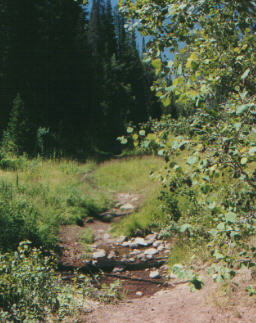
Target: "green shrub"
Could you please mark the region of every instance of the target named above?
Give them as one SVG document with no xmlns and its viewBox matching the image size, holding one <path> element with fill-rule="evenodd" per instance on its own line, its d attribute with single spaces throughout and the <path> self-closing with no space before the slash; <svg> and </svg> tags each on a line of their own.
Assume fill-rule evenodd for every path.
<svg viewBox="0 0 256 323">
<path fill-rule="evenodd" d="M 13 254 L 0 255 L 0 317 L 2 320 L 6 319 L 12 322 L 22 322 L 43 321 L 48 313 L 55 312 L 59 309 L 58 295 L 58 290 L 57 286 L 58 278 L 55 273 L 52 266 L 52 261 L 50 258 L 44 257 L 40 251 L 29 247 L 29 243 L 21 243 L 18 249 L 18 251 Z"/>
<path fill-rule="evenodd" d="M 9 153 L 5 153 L 1 152 L 0 155 L 0 168 L 4 170 L 12 170 L 16 171 L 18 170 L 25 169 L 26 167 L 27 160 L 25 156 L 21 156 L 17 157 L 18 156 Z"/>
<path fill-rule="evenodd" d="M 12 184 L 2 182 L 0 185 L 0 249 L 5 250 L 15 250 L 21 240 L 31 240 L 35 246 L 43 246 L 49 249 L 55 248 L 57 231 L 58 230 L 56 221 L 47 221 L 40 212 L 26 196 L 19 194 L 19 189 Z"/>
<path fill-rule="evenodd" d="M 56 264 L 53 257 L 47 257 L 38 249 L 32 249 L 29 242 L 22 242 L 15 253 L 0 254 L 0 320 L 3 322 L 44 322 L 61 321 L 66 317 L 72 317 L 78 314 L 85 306 L 85 301 L 88 297 L 97 299 L 105 302 L 109 302 L 121 297 L 121 286 L 119 281 L 114 282 L 108 286 L 104 284 L 98 288 L 94 287 L 92 283 L 92 279 L 84 275 L 75 273 L 74 278 L 68 283 L 63 284 L 60 275 L 55 272 Z"/>
</svg>

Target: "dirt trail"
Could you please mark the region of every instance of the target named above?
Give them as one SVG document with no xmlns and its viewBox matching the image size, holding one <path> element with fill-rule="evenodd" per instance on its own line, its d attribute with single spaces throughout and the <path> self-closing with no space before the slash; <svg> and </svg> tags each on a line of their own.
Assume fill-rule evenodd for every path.
<svg viewBox="0 0 256 323">
<path fill-rule="evenodd" d="M 98 219 L 90 223 L 84 223 L 83 227 L 75 225 L 66 225 L 61 227 L 59 235 L 63 252 L 61 261 L 63 266 L 67 268 L 74 267 L 91 270 L 103 270 L 108 273 L 102 278 L 102 282 L 109 283 L 121 276 L 127 279 L 121 279 L 124 292 L 128 298 L 138 298 L 142 295 L 152 295 L 156 292 L 164 288 L 163 283 L 166 283 L 167 267 L 164 266 L 169 248 L 169 244 L 159 239 L 157 233 L 152 233 L 142 237 L 138 237 L 131 239 L 124 237 L 113 238 L 110 231 L 112 223 L 129 214 L 135 210 L 141 203 L 141 198 L 138 194 L 124 193 L 118 193 L 116 196 L 116 205 L 111 209 L 98 216 Z M 90 255 L 79 241 L 79 236 L 85 228 L 90 228 L 94 234 L 94 243 L 90 246 L 91 252 Z M 151 272 L 155 272 L 156 278 L 150 278 Z"/>
<path fill-rule="evenodd" d="M 116 206 L 101 215 L 101 220 L 96 220 L 91 223 L 86 223 L 81 227 L 74 225 L 61 227 L 60 234 L 61 244 L 64 250 L 62 259 L 62 263 L 67 266 L 82 267 L 91 266 L 101 268 L 107 268 L 111 274 L 150 281 L 142 281 L 123 279 L 122 286 L 127 295 L 126 300 L 114 305 L 105 305 L 95 304 L 92 313 L 78 318 L 78 322 L 103 323 L 205 323 L 215 322 L 220 323 L 256 323 L 256 307 L 254 298 L 249 299 L 244 290 L 250 279 L 247 271 L 239 278 L 239 287 L 229 295 L 224 295 L 219 286 L 213 283 L 210 279 L 206 278 L 205 287 L 200 291 L 191 293 L 187 284 L 170 285 L 173 281 L 168 276 L 166 266 L 157 259 L 161 258 L 165 259 L 170 245 L 160 239 L 157 234 L 152 233 L 143 238 L 139 237 L 132 239 L 126 237 L 114 238 L 109 231 L 111 223 L 130 213 L 140 205 L 140 196 L 127 193 L 120 193 L 116 195 L 117 201 Z M 83 247 L 79 242 L 79 235 L 87 227 L 94 231 L 95 240 L 92 246 L 93 257 L 89 260 Z M 112 282 L 116 277 L 104 276 L 104 282 Z M 153 278 L 150 276 L 152 271 L 158 273 L 158 277 Z M 139 270 L 135 268 L 138 264 L 143 267 Z M 161 282 L 170 282 L 165 287 Z"/>
<path fill-rule="evenodd" d="M 116 305 L 99 306 L 88 316 L 81 318 L 81 322 L 100 323 L 195 323 L 256 323 L 256 317 L 255 298 L 248 298 L 244 288 L 249 279 L 248 272 L 244 272 L 239 278 L 240 283 L 240 287 L 235 290 L 232 295 L 227 296 L 221 291 L 219 286 L 213 283 L 209 278 L 205 280 L 205 287 L 201 290 L 192 293 L 187 285 L 179 285 L 174 288 L 158 291 L 154 295 L 125 301 Z"/>
</svg>

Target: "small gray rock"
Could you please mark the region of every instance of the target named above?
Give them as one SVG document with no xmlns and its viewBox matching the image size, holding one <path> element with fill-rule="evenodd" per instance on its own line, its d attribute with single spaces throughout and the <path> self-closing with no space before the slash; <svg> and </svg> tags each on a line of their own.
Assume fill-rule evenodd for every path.
<svg viewBox="0 0 256 323">
<path fill-rule="evenodd" d="M 137 254 L 137 259 L 142 260 L 140 261 L 144 261 L 146 258 L 144 254 L 139 254 L 138 256 Z"/>
<path fill-rule="evenodd" d="M 164 246 L 163 245 L 159 245 L 157 248 L 158 252 L 160 252 L 164 250 Z"/>
<path fill-rule="evenodd" d="M 135 260 L 135 258 L 130 258 L 129 257 L 128 262 L 134 262 Z"/>
<path fill-rule="evenodd" d="M 117 241 L 117 243 L 121 244 L 127 240 L 127 237 L 125 236 L 120 236 Z"/>
<path fill-rule="evenodd" d="M 97 251 L 93 253 L 93 259 L 94 259 L 104 258 L 106 255 L 106 251 L 104 249 L 101 249 L 97 250 Z"/>
<path fill-rule="evenodd" d="M 158 253 L 158 250 L 154 248 L 150 248 L 150 249 L 145 250 L 144 255 L 148 256 L 146 255 L 152 255 L 152 256 Z"/>
<path fill-rule="evenodd" d="M 157 248 L 158 247 L 161 245 L 161 241 L 159 240 L 157 240 L 153 242 L 153 247 Z"/>
<path fill-rule="evenodd" d="M 131 242 L 130 247 L 132 248 L 136 248 L 140 246 L 144 246 L 142 247 L 148 246 L 148 242 L 144 239 L 140 237 L 138 237 L 134 239 L 135 240 Z"/>
<path fill-rule="evenodd" d="M 122 267 L 116 267 L 111 271 L 114 273 L 120 272 L 124 271 L 124 268 Z"/>
<path fill-rule="evenodd" d="M 153 279 L 160 278 L 160 274 L 158 270 L 154 271 L 151 271 L 149 275 L 149 277 Z"/>
<path fill-rule="evenodd" d="M 112 249 L 112 251 L 110 251 L 109 255 L 106 257 L 109 259 L 113 259 L 115 257 L 115 253 Z"/>
<path fill-rule="evenodd" d="M 141 297 L 143 294 L 141 291 L 137 291 L 136 294 L 136 295 Z"/>
<path fill-rule="evenodd" d="M 153 240 L 157 239 L 158 234 L 156 233 L 151 233 L 153 234 L 149 234 L 144 238 L 147 240 Z"/>
<path fill-rule="evenodd" d="M 133 210 L 134 208 L 134 206 L 132 204 L 128 203 L 124 204 L 119 208 L 122 210 Z"/>
<path fill-rule="evenodd" d="M 174 274 L 172 273 L 167 276 L 171 279 L 177 279 L 177 276 Z"/>
<path fill-rule="evenodd" d="M 165 265 L 161 266 L 161 269 L 167 271 L 168 269 L 168 265 Z"/>
<path fill-rule="evenodd" d="M 131 243 L 131 241 L 126 241 L 121 244 L 123 247 L 130 247 Z"/>
<path fill-rule="evenodd" d="M 140 252 L 138 249 L 134 249 L 130 254 L 132 256 L 138 255 Z"/>
</svg>

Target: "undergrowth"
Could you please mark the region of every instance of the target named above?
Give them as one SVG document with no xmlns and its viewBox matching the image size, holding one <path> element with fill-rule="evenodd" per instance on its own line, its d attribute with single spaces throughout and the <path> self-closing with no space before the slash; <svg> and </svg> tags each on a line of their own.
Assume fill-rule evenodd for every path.
<svg viewBox="0 0 256 323">
<path fill-rule="evenodd" d="M 92 278 L 76 273 L 70 282 L 64 284 L 60 275 L 56 273 L 56 263 L 54 257 L 50 256 L 45 256 L 42 251 L 31 247 L 29 242 L 22 242 L 15 253 L 10 253 L 0 254 L 0 321 L 5 322 L 59 322 L 68 317 L 71 318 L 90 310 L 87 300 L 88 298 L 95 299 L 105 302 L 112 302 L 122 297 L 121 286 L 120 282 L 116 281 L 109 285 L 95 286 L 95 281 L 96 277 Z"/>
<path fill-rule="evenodd" d="M 111 205 L 111 200 L 108 194 L 100 192 L 82 179 L 85 174 L 96 167 L 95 163 L 91 162 L 84 164 L 80 164 L 74 161 L 60 160 L 43 160 L 40 158 L 29 160 L 24 157 L 20 157 L 20 162 L 16 164 L 17 157 L 13 157 L 13 162 L 15 162 L 17 167 L 12 168 L 13 163 L 9 163 L 0 169 L 1 182 L 0 183 L 0 248 L 3 250 L 14 250 L 20 241 L 29 239 L 36 246 L 42 246 L 48 249 L 52 249 L 56 248 L 58 240 L 57 241 L 58 227 L 62 224 L 76 224 L 83 225 L 83 220 L 87 217 L 93 217 L 100 213 Z"/>
<path fill-rule="evenodd" d="M 160 158 L 150 157 L 123 158 L 119 160 L 108 161 L 98 165 L 92 161 L 82 163 L 66 160 L 45 160 L 39 157 L 31 160 L 24 156 L 18 157 L 11 155 L 7 155 L 0 160 L 0 221 L 1 225 L 0 248 L 4 250 L 15 250 L 19 242 L 28 239 L 36 246 L 42 246 L 48 250 L 56 248 L 58 241 L 58 226 L 65 224 L 74 224 L 83 225 L 83 221 L 97 216 L 105 210 L 113 205 L 116 192 L 139 192 L 146 201 L 139 215 L 134 216 L 135 221 L 130 218 L 125 225 L 127 233 L 131 233 L 136 229 L 149 227 L 153 222 L 153 215 L 157 213 L 157 199 L 153 196 L 160 185 L 157 181 L 150 179 L 149 172 L 159 170 L 164 163 Z"/>
</svg>

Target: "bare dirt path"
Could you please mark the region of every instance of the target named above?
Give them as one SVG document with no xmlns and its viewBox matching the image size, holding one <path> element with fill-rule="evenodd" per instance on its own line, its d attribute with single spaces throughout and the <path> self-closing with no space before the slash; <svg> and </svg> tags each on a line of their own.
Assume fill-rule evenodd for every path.
<svg viewBox="0 0 256 323">
<path fill-rule="evenodd" d="M 158 291 L 154 295 L 125 301 L 116 305 L 99 306 L 88 316 L 81 319 L 81 322 L 100 323 L 180 323 L 256 323 L 256 317 L 255 298 L 248 299 L 248 295 L 244 291 L 245 282 L 248 278 L 245 272 L 245 278 L 240 278 L 244 283 L 229 297 L 220 291 L 220 287 L 209 280 L 206 283 L 205 287 L 201 290 L 192 293 L 187 285 L 179 285 L 174 288 Z"/>
<path fill-rule="evenodd" d="M 79 317 L 77 322 L 104 323 L 209 323 L 213 322 L 222 323 L 256 323 L 256 303 L 255 298 L 249 298 L 245 290 L 245 286 L 251 283 L 251 278 L 247 271 L 238 276 L 239 285 L 222 289 L 205 276 L 205 286 L 202 290 L 191 293 L 188 284 L 170 285 L 174 281 L 168 278 L 166 266 L 162 263 L 155 267 L 157 258 L 166 258 L 170 245 L 160 239 L 156 233 L 152 233 L 146 236 L 129 239 L 127 237 L 113 238 L 110 231 L 111 222 L 119 221 L 120 217 L 127 215 L 140 205 L 140 196 L 127 193 L 118 193 L 116 197 L 117 202 L 115 207 L 102 214 L 102 220 L 96 220 L 91 223 L 86 223 L 81 227 L 74 225 L 61 227 L 60 234 L 61 244 L 64 250 L 62 260 L 64 265 L 80 268 L 88 264 L 101 267 L 105 264 L 112 264 L 107 273 L 134 278 L 135 280 L 122 279 L 122 287 L 126 295 L 126 299 L 117 304 L 105 305 L 95 303 L 90 314 Z M 84 248 L 79 241 L 79 235 L 85 228 L 90 228 L 94 233 L 95 239 L 92 248 L 93 259 L 88 259 Z M 112 282 L 116 277 L 103 276 L 103 282 Z M 159 276 L 155 278 L 150 277 L 152 271 L 158 272 Z M 136 270 L 137 264 L 143 264 L 142 268 Z M 169 282 L 168 286 L 163 286 L 160 282 Z M 149 280 L 149 282 L 136 280 L 137 279 Z"/>
</svg>

